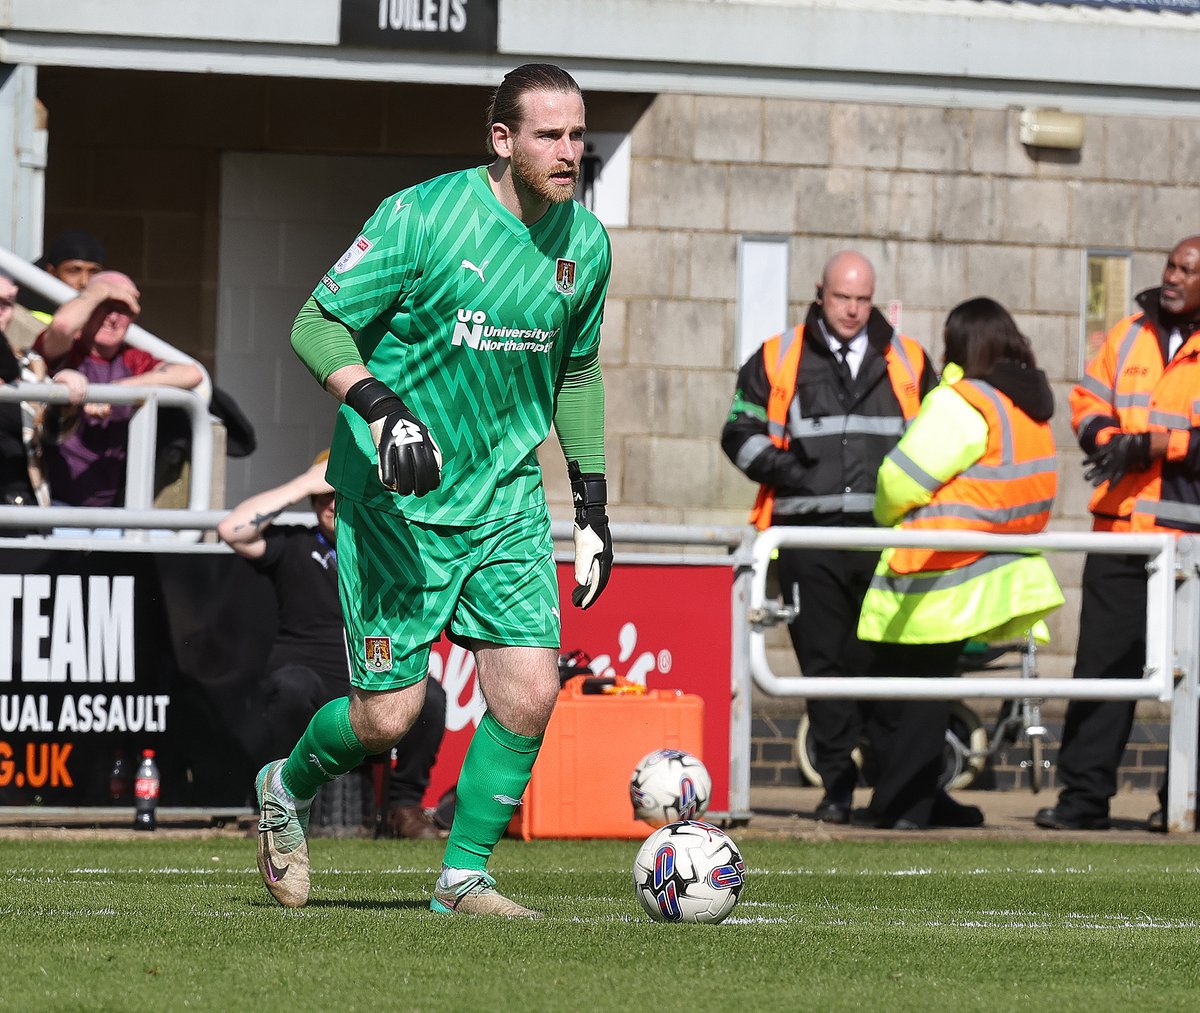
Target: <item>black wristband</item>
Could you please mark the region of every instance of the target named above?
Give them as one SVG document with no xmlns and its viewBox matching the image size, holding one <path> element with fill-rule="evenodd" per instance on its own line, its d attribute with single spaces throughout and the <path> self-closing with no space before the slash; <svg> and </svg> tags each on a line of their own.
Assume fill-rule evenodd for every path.
<svg viewBox="0 0 1200 1013">
<path fill-rule="evenodd" d="M 344 403 L 368 423 L 373 422 L 405 407 L 399 396 L 381 381 L 374 377 L 367 377 L 353 384 L 344 396 Z"/>
<path fill-rule="evenodd" d="M 571 483 L 577 523 L 582 526 L 589 518 L 598 520 L 602 519 L 607 520 L 605 509 L 607 502 L 607 487 L 606 476 L 602 473 L 582 473 L 577 462 L 571 461 L 568 465 L 568 472 Z"/>
</svg>

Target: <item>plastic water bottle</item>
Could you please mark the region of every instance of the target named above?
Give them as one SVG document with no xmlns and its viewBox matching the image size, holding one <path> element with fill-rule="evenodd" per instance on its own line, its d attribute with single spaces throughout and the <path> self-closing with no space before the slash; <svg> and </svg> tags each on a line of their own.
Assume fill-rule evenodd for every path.
<svg viewBox="0 0 1200 1013">
<path fill-rule="evenodd" d="M 156 829 L 156 812 L 160 787 L 160 774 L 154 758 L 156 753 L 151 749 L 143 749 L 142 759 L 137 771 L 134 789 L 136 810 L 134 824 L 135 830 L 152 831 Z"/>
</svg>

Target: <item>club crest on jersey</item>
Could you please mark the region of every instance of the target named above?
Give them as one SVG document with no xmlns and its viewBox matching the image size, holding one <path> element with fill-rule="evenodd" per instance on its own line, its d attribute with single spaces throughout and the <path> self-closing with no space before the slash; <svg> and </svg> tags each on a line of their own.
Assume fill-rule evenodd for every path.
<svg viewBox="0 0 1200 1013">
<path fill-rule="evenodd" d="M 556 260 L 556 272 L 555 279 L 557 291 L 565 295 L 571 295 L 575 292 L 576 261 L 561 258 Z"/>
<path fill-rule="evenodd" d="M 342 273 L 350 269 L 360 262 L 365 255 L 372 247 L 373 243 L 364 236 L 360 235 L 350 246 L 334 266 L 334 272 Z"/>
<path fill-rule="evenodd" d="M 392 641 L 390 637 L 364 637 L 364 643 L 366 668 L 376 672 L 384 672 L 391 671 L 393 667 Z"/>
</svg>

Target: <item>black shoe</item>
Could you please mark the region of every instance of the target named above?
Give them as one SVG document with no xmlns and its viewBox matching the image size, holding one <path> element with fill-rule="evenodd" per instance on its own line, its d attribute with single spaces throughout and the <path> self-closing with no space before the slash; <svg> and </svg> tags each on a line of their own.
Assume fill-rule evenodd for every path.
<svg viewBox="0 0 1200 1013">
<path fill-rule="evenodd" d="M 842 825 L 850 823 L 851 807 L 849 802 L 843 802 L 824 796 L 816 808 L 813 816 L 817 821 Z"/>
<path fill-rule="evenodd" d="M 1150 832 L 1159 833 L 1165 833 L 1167 829 L 1166 822 L 1165 809 L 1159 808 L 1148 816 L 1146 823 L 1146 830 Z"/>
<path fill-rule="evenodd" d="M 865 808 L 854 815 L 855 825 L 873 829 L 888 830 L 901 830 L 905 831 L 926 829 L 926 827 L 916 821 L 906 817 L 897 818 L 888 814 L 881 815 Z"/>
<path fill-rule="evenodd" d="M 981 809 L 975 806 L 959 803 L 942 791 L 934 801 L 928 825 L 935 827 L 975 828 L 984 825 L 984 815 Z"/>
<path fill-rule="evenodd" d="M 1106 830 L 1110 828 L 1110 820 L 1108 816 L 1087 816 L 1073 817 L 1061 814 L 1056 807 L 1046 807 L 1037 812 L 1034 819 L 1035 824 L 1042 828 L 1056 830 Z"/>
</svg>

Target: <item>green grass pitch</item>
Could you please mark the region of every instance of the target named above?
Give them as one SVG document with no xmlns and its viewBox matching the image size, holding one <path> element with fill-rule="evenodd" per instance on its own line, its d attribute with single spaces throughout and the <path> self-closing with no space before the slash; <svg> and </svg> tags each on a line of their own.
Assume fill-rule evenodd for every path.
<svg viewBox="0 0 1200 1013">
<path fill-rule="evenodd" d="M 258 880 L 252 839 L 148 836 L 113 841 L 52 832 L 0 843 L 0 1010 L 372 1010 L 683 1010 L 1079 1010 L 1200 1008 L 1200 845 L 979 841 L 820 842 L 742 838 L 749 882 L 730 920 L 719 926 L 661 925 L 646 918 L 633 895 L 630 872 L 637 842 L 503 842 L 492 867 L 502 888 L 548 915 L 533 923 L 437 916 L 426 908 L 442 846 L 436 842 L 314 841 L 313 900 L 302 911 L 286 911 L 273 903 Z"/>
</svg>

